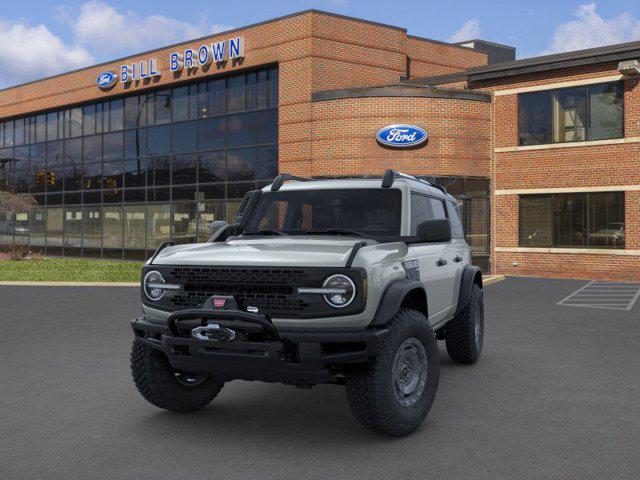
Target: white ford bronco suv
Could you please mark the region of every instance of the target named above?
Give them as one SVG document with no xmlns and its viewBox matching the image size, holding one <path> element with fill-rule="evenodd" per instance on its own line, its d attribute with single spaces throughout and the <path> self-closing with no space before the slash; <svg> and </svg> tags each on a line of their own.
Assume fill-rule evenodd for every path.
<svg viewBox="0 0 640 480">
<path fill-rule="evenodd" d="M 441 187 L 389 169 L 381 179 L 306 179 L 281 173 L 271 186 L 247 193 L 239 207 L 236 223 L 214 222 L 208 243 L 182 245 L 162 244 L 142 269 L 142 315 L 131 322 L 135 337 L 131 357 L 132 378 L 143 397 L 155 406 L 175 412 L 191 412 L 207 406 L 218 394 L 226 382 L 237 379 L 284 383 L 306 388 L 319 384 L 345 385 L 352 413 L 363 426 L 388 435 L 403 436 L 420 427 L 435 398 L 439 374 L 437 339 L 444 340 L 450 357 L 460 363 L 474 363 L 482 351 L 484 325 L 482 275 L 471 261 L 455 199 Z"/>
</svg>

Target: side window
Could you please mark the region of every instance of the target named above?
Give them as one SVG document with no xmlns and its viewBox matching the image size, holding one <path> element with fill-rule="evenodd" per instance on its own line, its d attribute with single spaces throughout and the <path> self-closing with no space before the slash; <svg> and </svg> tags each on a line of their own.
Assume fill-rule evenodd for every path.
<svg viewBox="0 0 640 480">
<path fill-rule="evenodd" d="M 445 209 L 444 201 L 433 198 L 429 198 L 433 214 L 433 218 L 438 219 L 446 219 L 447 217 Z"/>
<path fill-rule="evenodd" d="M 411 195 L 411 235 L 417 235 L 417 226 L 426 220 L 433 218 L 430 202 L 428 197 L 413 193 Z"/>
<path fill-rule="evenodd" d="M 452 236 L 453 238 L 462 239 L 464 238 L 464 233 L 459 210 L 457 204 L 450 201 L 447 203 L 449 216 L 451 222 Z"/>
</svg>

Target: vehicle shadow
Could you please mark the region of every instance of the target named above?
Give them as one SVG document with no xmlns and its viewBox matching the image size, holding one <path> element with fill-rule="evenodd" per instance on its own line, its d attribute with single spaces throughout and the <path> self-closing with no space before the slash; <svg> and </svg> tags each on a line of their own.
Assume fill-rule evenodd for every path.
<svg viewBox="0 0 640 480">
<path fill-rule="evenodd" d="M 309 389 L 300 389 L 290 386 L 252 382 L 235 381 L 226 385 L 219 396 L 207 407 L 201 411 L 187 414 L 177 414 L 160 410 L 146 404 L 140 406 L 145 410 L 134 415 L 134 430 L 153 436 L 170 434 L 176 441 L 180 440 L 190 443 L 209 442 L 218 439 L 227 443 L 235 441 L 251 444 L 285 437 L 293 442 L 298 436 L 306 442 L 312 437 L 314 442 L 324 441 L 329 445 L 337 440 L 341 446 L 364 441 L 385 444 L 389 442 L 401 442 L 407 439 L 398 439 L 371 432 L 360 426 L 351 414 L 344 386 L 322 385 Z M 452 362 L 441 350 L 441 379 L 440 390 L 448 383 L 442 376 L 450 370 L 462 370 L 466 367 Z M 430 425 L 435 421 L 438 399 L 422 427 L 413 435 L 429 435 Z M 438 391 L 439 396 L 445 393 Z"/>
</svg>

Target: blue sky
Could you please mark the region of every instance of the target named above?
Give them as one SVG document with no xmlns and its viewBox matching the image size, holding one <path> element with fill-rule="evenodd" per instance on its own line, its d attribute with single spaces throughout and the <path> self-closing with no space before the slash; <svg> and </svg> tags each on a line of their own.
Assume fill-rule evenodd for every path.
<svg viewBox="0 0 640 480">
<path fill-rule="evenodd" d="M 622 0 L 579 1 L 543 0 L 522 2 L 510 0 L 479 1 L 457 0 L 453 2 L 409 0 L 402 1 L 322 0 L 237 0 L 232 2 L 177 0 L 133 1 L 109 0 L 5 0 L 0 11 L 0 88 L 126 55 L 234 27 L 238 27 L 309 8 L 315 8 L 404 27 L 412 34 L 442 40 L 456 41 L 475 37 L 516 46 L 519 58 L 640 39 L 640 1 Z"/>
</svg>

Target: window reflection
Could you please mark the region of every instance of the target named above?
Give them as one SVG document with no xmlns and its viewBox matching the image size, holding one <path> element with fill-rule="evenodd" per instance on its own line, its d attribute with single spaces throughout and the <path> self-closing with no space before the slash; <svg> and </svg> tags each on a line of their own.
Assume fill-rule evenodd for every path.
<svg viewBox="0 0 640 480">
<path fill-rule="evenodd" d="M 167 202 L 166 204 L 152 205 L 147 206 L 146 226 L 147 238 L 147 249 L 152 250 L 156 249 L 163 241 L 167 241 L 170 237 L 170 206 Z"/>
<path fill-rule="evenodd" d="M 208 224 L 214 218 L 231 220 L 244 193 L 273 179 L 278 171 L 277 126 L 277 67 L 162 89 L 0 122 L 0 157 L 8 159 L 0 169 L 0 189 L 10 188 L 33 195 L 41 206 L 31 212 L 11 217 L 11 225 L 21 223 L 28 234 L 17 238 L 12 232 L 10 241 L 27 243 L 46 249 L 47 254 L 142 258 L 160 242 L 174 236 L 177 241 L 188 242 L 208 238 Z M 604 91 L 601 103 L 609 100 Z"/>
</svg>

